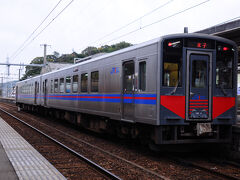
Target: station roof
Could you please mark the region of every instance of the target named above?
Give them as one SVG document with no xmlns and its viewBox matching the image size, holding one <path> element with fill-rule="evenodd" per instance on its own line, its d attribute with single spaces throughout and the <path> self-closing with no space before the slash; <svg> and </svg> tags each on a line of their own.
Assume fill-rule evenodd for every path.
<svg viewBox="0 0 240 180">
<path fill-rule="evenodd" d="M 238 46 L 240 46 L 240 21 L 239 19 L 237 20 L 228 22 L 219 24 L 196 32 L 197 33 L 211 34 L 214 35 L 226 38 L 232 40 L 237 43 Z"/>
</svg>

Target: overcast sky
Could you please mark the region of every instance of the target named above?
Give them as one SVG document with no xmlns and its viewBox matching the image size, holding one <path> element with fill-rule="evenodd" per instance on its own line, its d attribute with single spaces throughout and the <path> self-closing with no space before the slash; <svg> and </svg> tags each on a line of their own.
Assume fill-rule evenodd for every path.
<svg viewBox="0 0 240 180">
<path fill-rule="evenodd" d="M 36 32 L 30 38 L 25 49 L 14 58 L 14 54 L 56 5 L 60 0 L 0 0 L 0 63 L 5 63 L 7 58 L 10 57 L 9 63 L 30 63 L 33 58 L 43 56 L 43 48 L 39 45 L 45 43 L 51 45 L 47 50 L 47 54 L 52 54 L 54 50 L 62 54 L 75 52 L 79 53 L 88 46 L 94 46 L 98 47 L 106 44 L 110 45 L 122 41 L 129 42 L 135 44 L 149 40 L 163 35 L 183 32 L 184 27 L 188 27 L 190 32 L 198 31 L 234 18 L 240 16 L 239 8 L 240 4 L 240 0 L 210 0 L 199 6 L 167 19 L 161 21 L 145 28 L 145 26 L 158 21 L 174 14 L 188 8 L 206 1 L 207 0 L 75 0 L 53 21 L 53 19 L 71 0 L 62 0 L 55 10 Z M 52 22 L 38 37 L 32 40 L 51 20 Z M 134 23 L 114 33 L 114 31 L 137 19 L 139 19 Z M 6 66 L 1 66 L 0 77 L 6 72 Z M 163 7 L 140 19 L 139 18 L 161 6 Z M 18 74 L 17 68 L 11 68 L 11 74 Z M 133 33 L 123 36 L 124 34 L 140 29 Z M 111 33 L 111 35 L 105 36 Z"/>
</svg>

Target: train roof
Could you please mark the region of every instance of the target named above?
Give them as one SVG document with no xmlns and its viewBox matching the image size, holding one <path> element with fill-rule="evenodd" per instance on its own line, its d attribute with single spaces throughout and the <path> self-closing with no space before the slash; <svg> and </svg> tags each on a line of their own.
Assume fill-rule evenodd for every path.
<svg viewBox="0 0 240 180">
<path fill-rule="evenodd" d="M 60 71 L 68 69 L 79 66 L 80 65 L 86 64 L 92 62 L 103 59 L 108 57 L 115 56 L 115 55 L 130 51 L 138 49 L 143 47 L 148 46 L 152 44 L 158 43 L 161 39 L 161 37 L 160 37 L 153 39 L 149 41 L 148 41 L 138 44 L 122 49 L 114 52 L 105 54 L 101 56 L 96 57 L 92 59 L 78 63 L 68 67 L 64 68 L 54 71 L 44 74 L 42 76 L 46 75 Z"/>
<path fill-rule="evenodd" d="M 236 46 L 236 43 L 233 41 L 222 37 L 211 35 L 199 33 L 181 33 L 179 34 L 174 34 L 166 35 L 161 37 L 164 41 L 164 39 L 173 38 L 199 38 L 203 39 L 205 38 L 213 40 L 222 41 L 223 41 L 230 44 L 234 46 Z"/>
<path fill-rule="evenodd" d="M 171 38 L 205 38 L 214 40 L 223 41 L 230 44 L 234 46 L 236 46 L 236 43 L 232 41 L 225 38 L 220 37 L 216 36 L 198 33 L 181 33 L 177 34 L 171 34 L 162 36 L 145 42 L 128 47 L 114 52 L 105 54 L 89 60 L 81 62 L 77 64 L 74 64 L 71 66 L 66 67 L 55 71 L 49 72 L 45 74 L 39 75 L 32 78 L 39 78 L 37 77 L 48 75 L 52 73 L 60 72 L 60 71 L 76 67 L 80 65 L 86 64 L 89 63 L 103 59 L 109 57 L 126 52 L 134 50 L 157 43 L 163 40 Z M 28 80 L 27 78 L 26 80 L 20 82 L 22 82 Z"/>
</svg>

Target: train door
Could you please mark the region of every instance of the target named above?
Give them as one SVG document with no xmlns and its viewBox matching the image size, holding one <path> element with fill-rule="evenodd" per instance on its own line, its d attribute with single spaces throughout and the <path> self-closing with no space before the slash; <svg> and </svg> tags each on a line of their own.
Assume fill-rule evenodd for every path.
<svg viewBox="0 0 240 180">
<path fill-rule="evenodd" d="M 43 84 L 43 88 L 44 98 L 44 105 L 47 105 L 47 80 L 46 78 Z"/>
<path fill-rule="evenodd" d="M 211 118 L 211 90 L 212 82 L 211 84 L 212 74 L 212 60 L 211 53 L 201 53 L 191 51 L 187 53 L 187 84 L 186 82 L 187 88 L 186 86 L 187 92 L 187 96 L 186 101 L 187 99 L 186 119 L 189 120 L 210 120 Z"/>
<path fill-rule="evenodd" d="M 128 120 L 134 120 L 134 112 L 135 114 L 134 107 L 134 76 L 135 72 L 134 67 L 134 61 L 131 60 L 123 63 L 123 71 L 122 92 L 122 118 Z"/>
<path fill-rule="evenodd" d="M 35 81 L 34 92 L 34 104 L 38 103 L 37 102 L 37 81 Z"/>
</svg>

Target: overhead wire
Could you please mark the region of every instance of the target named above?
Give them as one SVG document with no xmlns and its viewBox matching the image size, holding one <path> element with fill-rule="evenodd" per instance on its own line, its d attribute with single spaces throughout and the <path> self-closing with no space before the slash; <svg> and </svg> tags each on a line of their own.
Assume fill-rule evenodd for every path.
<svg viewBox="0 0 240 180">
<path fill-rule="evenodd" d="M 31 34 L 18 50 L 19 52 L 14 55 L 15 57 L 13 58 L 15 58 L 30 44 L 55 20 L 61 14 L 71 5 L 74 0 L 72 0 L 55 16 L 39 33 L 35 36 L 34 36 L 30 42 L 26 44 L 26 43 L 38 29 L 49 16 L 53 11 L 59 4 L 62 0 L 60 0 L 50 13 L 48 15 L 40 24 Z M 158 23 L 167 19 L 175 16 L 182 13 L 199 6 L 206 3 L 210 1 L 211 0 L 207 0 L 205 1 L 190 7 L 178 12 L 166 17 L 161 19 L 154 22 L 141 27 L 140 29 L 136 29 L 134 30 L 117 37 L 110 40 L 102 43 L 108 43 L 115 40 L 123 37 L 133 33 L 140 30 L 148 27 Z M 175 0 L 171 0 L 156 8 L 140 17 L 123 26 L 104 36 L 95 41 L 95 42 L 107 37 L 123 29 L 137 21 L 142 19 L 143 17 L 147 16 L 161 8 L 165 6 L 174 1 Z M 12 55 L 11 57 L 13 57 Z"/>
<path fill-rule="evenodd" d="M 54 7 L 48 14 L 41 22 L 34 30 L 27 38 L 20 46 L 12 55 L 11 57 L 10 55 L 10 59 L 14 57 L 17 53 L 26 43 L 33 35 L 40 27 L 52 13 L 57 7 L 61 2 L 63 0 L 59 0 L 58 2 Z"/>
<path fill-rule="evenodd" d="M 72 0 L 57 14 L 41 31 L 37 34 L 37 35 L 33 37 L 31 41 L 30 41 L 22 47 L 18 54 L 17 55 L 16 54 L 14 58 L 19 55 L 22 51 L 34 41 L 46 28 L 57 18 L 71 5 L 74 0 Z"/>
<path fill-rule="evenodd" d="M 158 23 L 170 18 L 185 12 L 192 9 L 204 4 L 210 1 L 211 0 L 207 0 L 205 1 L 200 3 L 187 8 L 176 13 L 173 13 L 173 14 L 161 19 L 156 21 L 152 23 L 146 24 L 148 25 L 142 26 L 139 30 L 139 28 L 129 32 L 121 35 L 108 41 L 103 42 L 102 44 L 105 44 L 118 39 L 124 37 L 128 35 L 136 32 L 143 29 Z"/>
<path fill-rule="evenodd" d="M 235 20 L 240 19 L 240 16 L 236 16 L 238 17 L 232 18 L 230 19 L 215 25 L 208 28 L 211 28 L 225 24 L 231 22 Z"/>
<path fill-rule="evenodd" d="M 36 39 L 50 24 L 63 12 L 67 9 L 74 0 L 72 0 L 67 4 L 68 5 L 64 7 L 51 21 L 37 34 L 32 40 L 32 41 Z"/>
<path fill-rule="evenodd" d="M 108 4 L 108 6 L 104 6 L 100 9 L 96 11 L 97 10 L 94 10 L 94 14 L 93 12 L 92 14 L 89 18 L 89 19 L 94 18 L 97 16 L 99 16 L 106 8 L 107 7 L 111 6 L 112 2 L 113 3 L 115 2 L 111 0 L 104 0 L 108 2 L 104 2 L 104 4 Z M 93 21 L 89 21 L 85 24 L 83 25 L 86 27 L 90 26 L 88 25 L 91 24 L 89 25 L 96 23 Z"/>
<path fill-rule="evenodd" d="M 136 19 L 117 29 L 113 31 L 112 32 L 107 34 L 93 42 L 94 43 L 99 41 L 119 31 L 138 21 L 147 16 L 160 9 L 164 7 L 174 1 L 175 0 L 169 0 L 169 1 L 161 5 L 147 13 Z"/>
</svg>

